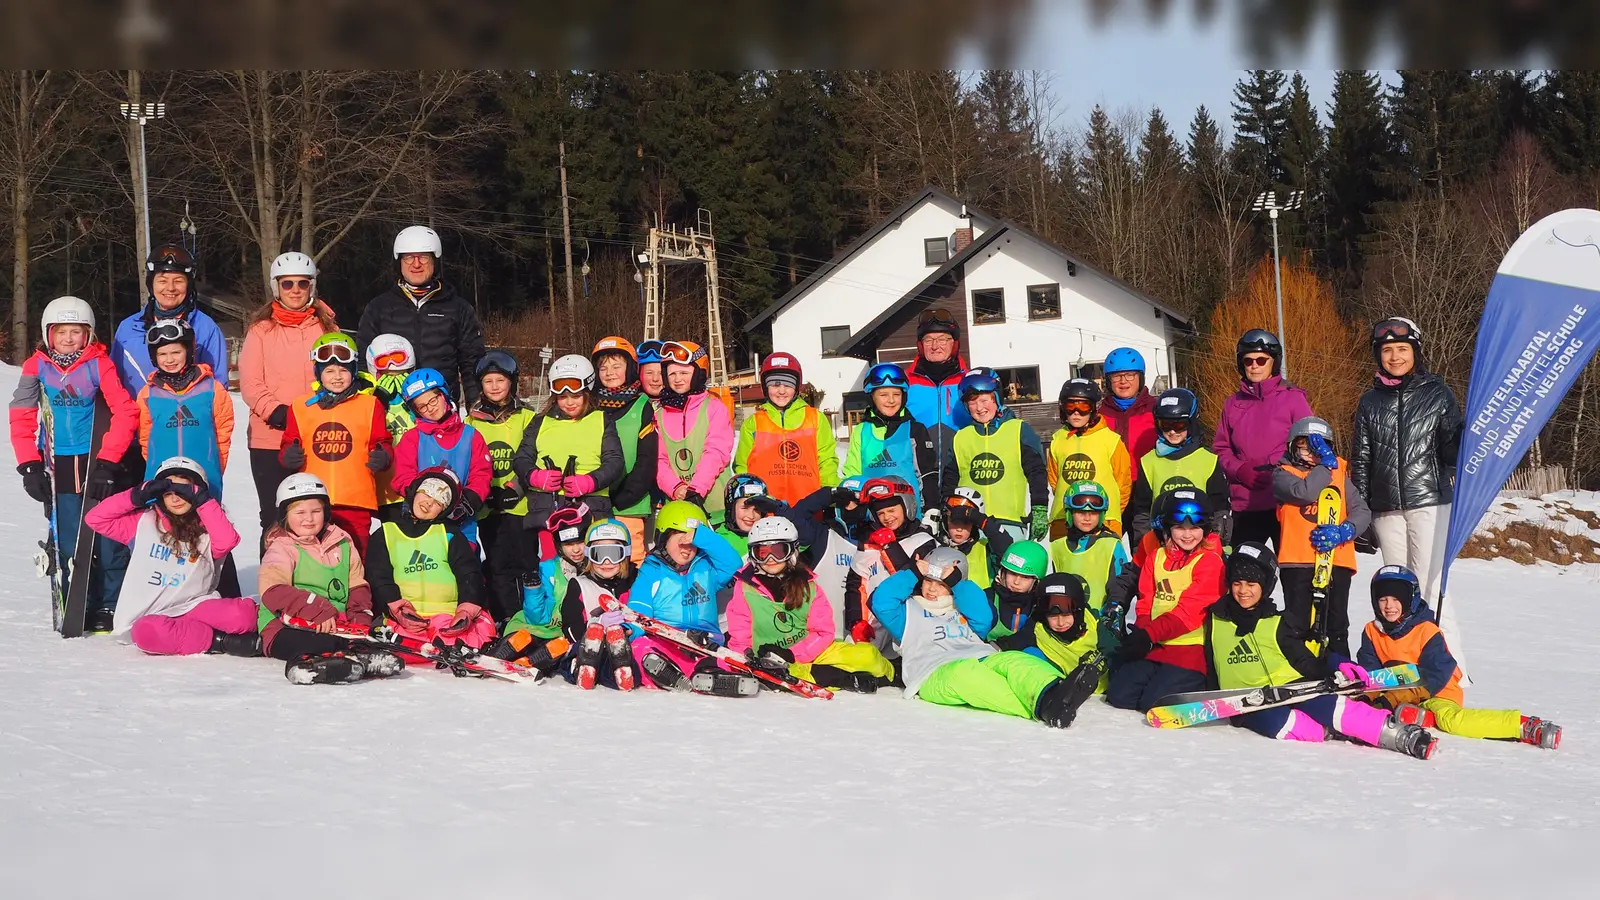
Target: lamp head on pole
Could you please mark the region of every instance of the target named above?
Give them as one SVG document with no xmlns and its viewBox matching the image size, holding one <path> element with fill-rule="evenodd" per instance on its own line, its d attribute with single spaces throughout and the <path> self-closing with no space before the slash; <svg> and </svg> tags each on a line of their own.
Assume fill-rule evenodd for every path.
<svg viewBox="0 0 1600 900">
<path fill-rule="evenodd" d="M 119 104 L 119 112 L 123 118 L 137 121 L 142 126 L 152 119 L 162 119 L 165 115 L 165 102 L 129 103 L 125 102 Z"/>
</svg>

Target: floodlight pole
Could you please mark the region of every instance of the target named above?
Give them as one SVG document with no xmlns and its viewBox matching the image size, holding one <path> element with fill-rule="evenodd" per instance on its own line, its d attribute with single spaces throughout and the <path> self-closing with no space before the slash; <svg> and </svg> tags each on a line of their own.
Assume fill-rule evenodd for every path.
<svg viewBox="0 0 1600 900">
<path fill-rule="evenodd" d="M 145 135 L 145 126 L 150 119 L 165 118 L 165 103 L 150 102 L 148 103 L 120 103 L 120 110 L 123 117 L 138 123 L 138 146 L 140 158 L 139 169 L 139 188 L 143 210 L 144 259 L 148 260 L 151 250 L 150 212 L 148 192 L 148 180 Z"/>
<path fill-rule="evenodd" d="M 1287 337 L 1285 329 L 1278 223 L 1280 211 L 1298 208 L 1303 197 L 1303 191 L 1292 191 L 1283 205 L 1278 205 L 1275 192 L 1267 191 L 1259 195 L 1253 205 L 1256 210 L 1267 210 L 1272 226 L 1277 316 L 1277 332 L 1282 354 L 1279 364 L 1279 373 L 1286 378 L 1288 373 L 1287 356 Z"/>
</svg>

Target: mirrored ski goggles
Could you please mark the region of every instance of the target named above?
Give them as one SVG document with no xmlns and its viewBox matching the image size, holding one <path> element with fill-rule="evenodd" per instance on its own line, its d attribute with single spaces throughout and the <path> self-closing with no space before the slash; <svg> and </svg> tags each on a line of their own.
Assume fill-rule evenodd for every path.
<svg viewBox="0 0 1600 900">
<path fill-rule="evenodd" d="M 168 320 L 158 322 L 148 327 L 145 334 L 146 343 L 150 346 L 167 343 L 182 341 L 191 332 L 181 320 Z"/>
<path fill-rule="evenodd" d="M 887 500 L 896 496 L 899 492 L 895 485 L 880 482 L 868 485 L 863 490 L 863 498 L 867 501 Z"/>
<path fill-rule="evenodd" d="M 322 363 L 336 362 L 348 364 L 355 361 L 357 354 L 355 348 L 343 342 L 329 342 L 316 347 L 312 353 L 312 358 L 315 362 Z"/>
<path fill-rule="evenodd" d="M 707 354 L 703 348 L 689 348 L 672 340 L 662 344 L 660 354 L 663 360 L 680 364 L 693 364 L 704 358 Z"/>
<path fill-rule="evenodd" d="M 554 394 L 575 393 L 584 393 L 586 386 L 583 379 L 575 378 L 561 378 L 551 382 L 550 392 Z"/>
<path fill-rule="evenodd" d="M 1374 327 L 1373 340 L 1377 341 L 1390 340 L 1405 340 L 1419 337 L 1413 324 L 1404 319 L 1390 319 L 1379 323 Z"/>
<path fill-rule="evenodd" d="M 785 561 L 793 557 L 797 550 L 797 546 L 794 542 L 786 541 L 775 541 L 748 545 L 751 558 L 758 562 Z"/>
<path fill-rule="evenodd" d="M 651 339 L 640 343 L 637 348 L 637 361 L 641 364 L 661 362 L 663 342 Z"/>
<path fill-rule="evenodd" d="M 1071 399 L 1062 403 L 1061 407 L 1063 411 L 1070 413 L 1088 414 L 1092 412 L 1093 406 L 1088 400 L 1082 399 Z"/>
<path fill-rule="evenodd" d="M 973 516 L 982 516 L 982 510 L 978 504 L 967 498 L 961 497 L 951 497 L 946 502 L 946 507 L 952 514 L 959 511 L 969 513 Z"/>
<path fill-rule="evenodd" d="M 630 548 L 626 545 L 611 543 L 598 543 L 587 545 L 586 556 L 589 561 L 596 564 L 619 564 L 629 556 Z"/>
<path fill-rule="evenodd" d="M 767 496 L 768 491 L 764 483 L 748 482 L 730 487 L 730 496 L 734 499 L 743 499 L 756 497 Z"/>
<path fill-rule="evenodd" d="M 1067 504 L 1069 508 L 1075 511 L 1088 511 L 1105 512 L 1108 507 L 1108 499 L 1105 495 L 1084 493 L 1075 495 L 1069 498 Z"/>
<path fill-rule="evenodd" d="M 405 350 L 394 350 L 374 356 L 373 364 L 377 371 L 386 371 L 396 369 L 407 369 L 412 368 L 411 357 Z"/>
<path fill-rule="evenodd" d="M 1167 517 L 1169 525 L 1183 524 L 1198 525 L 1203 525 L 1205 516 L 1200 505 L 1191 501 L 1184 501 L 1177 504 Z"/>
</svg>

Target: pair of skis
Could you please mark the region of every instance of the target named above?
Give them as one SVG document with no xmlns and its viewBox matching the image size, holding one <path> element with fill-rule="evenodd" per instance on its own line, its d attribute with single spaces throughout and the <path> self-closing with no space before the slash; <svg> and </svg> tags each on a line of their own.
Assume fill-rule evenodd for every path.
<svg viewBox="0 0 1600 900">
<path fill-rule="evenodd" d="M 1151 709 L 1146 714 L 1147 724 L 1159 728 L 1180 728 L 1206 724 L 1253 712 L 1301 703 L 1319 696 L 1364 694 L 1409 688 L 1421 682 L 1416 665 L 1404 664 L 1369 672 L 1373 684 L 1338 676 L 1318 681 L 1299 682 L 1286 685 L 1232 690 L 1186 693 L 1167 698 L 1168 703 Z"/>
<path fill-rule="evenodd" d="M 40 550 L 34 557 L 39 577 L 49 577 L 52 588 L 52 626 L 64 638 L 80 637 L 85 633 L 88 596 L 96 542 L 94 532 L 84 524 L 83 518 L 98 501 L 84 494 L 80 508 L 76 544 L 64 570 L 59 561 L 60 514 L 53 496 L 57 474 L 54 470 L 55 458 L 53 448 L 53 413 L 46 397 L 40 408 L 39 428 L 41 457 L 51 475 L 52 501 L 45 505 L 49 529 L 46 540 L 39 542 Z M 91 443 L 84 479 L 85 488 L 99 465 L 110 465 L 98 459 L 103 437 L 110 424 L 110 410 L 98 396 L 94 407 Z"/>
<path fill-rule="evenodd" d="M 451 645 L 436 641 L 427 641 L 399 633 L 386 626 L 370 629 L 340 623 L 331 634 L 354 641 L 362 641 L 383 647 L 410 661 L 419 661 L 449 670 L 459 677 L 474 677 L 493 678 L 514 683 L 537 683 L 544 678 L 537 670 L 484 654 L 458 643 Z M 286 626 L 302 630 L 315 631 L 317 626 L 308 620 L 284 614 L 281 619 Z"/>
<path fill-rule="evenodd" d="M 620 611 L 627 622 L 636 626 L 647 634 L 672 644 L 698 656 L 716 659 L 730 672 L 750 676 L 772 687 L 812 699 L 832 699 L 832 691 L 783 671 L 776 671 L 753 666 L 740 654 L 724 646 L 714 645 L 707 647 L 696 642 L 684 631 L 637 612 L 612 595 L 606 594 L 599 598 L 601 608 L 607 612 Z"/>
</svg>

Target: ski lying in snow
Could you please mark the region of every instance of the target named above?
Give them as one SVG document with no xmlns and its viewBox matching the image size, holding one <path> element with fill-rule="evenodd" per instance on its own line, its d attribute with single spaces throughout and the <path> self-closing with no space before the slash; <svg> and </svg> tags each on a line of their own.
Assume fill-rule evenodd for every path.
<svg viewBox="0 0 1600 900">
<path fill-rule="evenodd" d="M 1410 687 L 1420 682 L 1420 676 L 1414 664 L 1405 664 L 1384 669 L 1371 670 L 1370 674 L 1376 683 L 1373 687 L 1337 675 L 1330 679 L 1217 693 L 1225 695 L 1151 708 L 1146 714 L 1147 724 L 1159 728 L 1179 728 L 1199 725 L 1265 709 L 1300 703 L 1319 696 L 1373 693 Z"/>
<path fill-rule="evenodd" d="M 517 683 L 537 683 L 543 678 L 536 670 L 483 654 L 471 648 L 424 640 L 400 634 L 384 625 L 370 630 L 340 622 L 331 634 L 351 640 L 362 641 L 385 647 L 410 662 L 431 663 L 440 668 L 449 669 L 454 675 L 491 678 Z M 281 618 L 286 626 L 313 632 L 317 627 L 308 620 L 284 614 Z"/>
<path fill-rule="evenodd" d="M 730 671 L 751 676 L 773 687 L 812 699 L 832 699 L 832 691 L 784 672 L 780 673 L 752 666 L 742 655 L 723 646 L 705 647 L 693 641 L 686 632 L 639 613 L 609 594 L 604 594 L 599 599 L 600 607 L 606 611 L 620 611 L 627 622 L 635 625 L 648 634 L 673 644 L 699 656 L 717 659 Z"/>
</svg>

